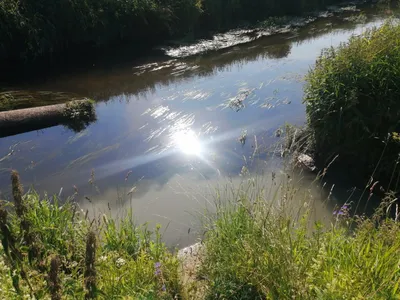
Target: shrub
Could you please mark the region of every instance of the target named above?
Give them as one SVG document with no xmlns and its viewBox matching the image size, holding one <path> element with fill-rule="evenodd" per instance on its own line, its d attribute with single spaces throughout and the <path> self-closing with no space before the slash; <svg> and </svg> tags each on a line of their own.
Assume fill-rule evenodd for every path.
<svg viewBox="0 0 400 300">
<path fill-rule="evenodd" d="M 308 73 L 304 101 L 306 105 L 308 124 L 313 132 L 316 148 L 316 155 L 321 159 L 327 161 L 334 155 L 339 154 L 339 160 L 356 169 L 359 174 L 371 174 L 375 171 L 373 176 L 397 180 L 397 175 L 394 171 L 397 165 L 400 151 L 397 134 L 400 130 L 400 80 L 400 26 L 394 22 L 388 22 L 381 27 L 369 30 L 359 36 L 352 37 L 348 42 L 341 45 L 337 49 L 332 48 L 324 50 L 318 59 L 315 68 Z"/>
</svg>

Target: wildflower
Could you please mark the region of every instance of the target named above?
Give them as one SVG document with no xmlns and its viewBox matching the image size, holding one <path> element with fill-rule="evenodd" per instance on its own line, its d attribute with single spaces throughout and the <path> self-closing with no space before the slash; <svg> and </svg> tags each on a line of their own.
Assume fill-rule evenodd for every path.
<svg viewBox="0 0 400 300">
<path fill-rule="evenodd" d="M 344 204 L 340 209 L 333 212 L 333 215 L 340 216 L 344 216 L 349 214 L 349 206 L 348 204 Z"/>
<path fill-rule="evenodd" d="M 165 284 L 163 284 L 161 290 L 162 288 L 163 293 L 164 292 L 166 291 L 166 287 Z"/>
<path fill-rule="evenodd" d="M 118 258 L 116 261 L 116 266 L 119 268 L 123 266 L 124 264 L 125 266 L 126 261 L 122 258 Z"/>
<path fill-rule="evenodd" d="M 155 270 L 154 274 L 157 276 L 161 275 L 161 264 L 162 263 L 159 262 L 155 263 L 154 268 L 155 266 Z"/>
<path fill-rule="evenodd" d="M 335 211 L 334 210 L 333 215 L 339 215 L 337 216 L 344 215 L 344 212 L 341 210 L 337 211 Z"/>
</svg>

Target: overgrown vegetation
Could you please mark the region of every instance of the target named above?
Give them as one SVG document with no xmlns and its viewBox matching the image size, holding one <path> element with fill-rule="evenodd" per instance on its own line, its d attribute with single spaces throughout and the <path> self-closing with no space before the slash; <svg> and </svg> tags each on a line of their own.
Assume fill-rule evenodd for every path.
<svg viewBox="0 0 400 300">
<path fill-rule="evenodd" d="M 133 42 L 143 46 L 148 43 L 155 43 L 173 37 L 180 37 L 190 34 L 223 29 L 243 23 L 261 20 L 269 16 L 275 16 L 289 14 L 295 14 L 316 9 L 325 5 L 341 1 L 333 0 L 306 0 L 302 1 L 288 0 L 254 0 L 250 1 L 240 0 L 219 1 L 213 0 L 128 0 L 124 1 L 108 0 L 74 0 L 68 1 L 38 0 L 2 0 L 0 4 L 0 61 L 11 63 L 17 61 L 29 61 L 38 57 L 50 57 L 55 54 L 72 51 L 81 53 L 83 48 L 101 48 L 114 46 L 122 42 Z"/>
<path fill-rule="evenodd" d="M 400 297 L 399 282 L 400 226 L 397 220 L 388 218 L 386 214 L 393 198 L 387 197 L 372 218 L 350 217 L 350 204 L 345 204 L 333 214 L 331 226 L 324 226 L 320 223 L 310 224 L 312 202 L 307 201 L 304 207 L 297 212 L 289 210 L 297 192 L 289 185 L 281 187 L 280 195 L 275 202 L 265 198 L 265 191 L 253 194 L 255 198 L 249 198 L 249 192 L 234 192 L 237 196 L 230 200 L 228 205 L 221 206 L 207 232 L 204 245 L 206 254 L 202 263 L 201 274 L 209 282 L 205 299 L 396 299 Z"/>
<path fill-rule="evenodd" d="M 399 161 L 400 146 L 399 141 L 400 121 L 400 83 L 398 79 L 400 75 L 400 25 L 394 21 L 390 21 L 381 27 L 367 31 L 361 35 L 352 37 L 349 42 L 343 44 L 339 47 L 324 50 L 313 69 L 308 74 L 304 100 L 306 105 L 308 121 L 315 144 L 315 153 L 318 158 L 325 162 L 338 154 L 340 161 L 347 165 L 348 169 L 356 170 L 359 175 L 372 175 L 389 183 L 388 189 L 398 186 L 400 174 L 396 167 Z"/>
<path fill-rule="evenodd" d="M 400 299 L 399 281 L 400 229 L 398 210 L 393 195 L 388 195 L 371 218 L 350 215 L 350 204 L 346 203 L 333 214 L 331 226 L 311 223 L 312 200 L 306 202 L 296 211 L 289 210 L 298 194 L 290 179 L 284 182 L 274 181 L 268 192 L 258 187 L 253 178 L 245 179 L 243 184 L 226 199 L 218 193 L 216 213 L 207 215 L 204 224 L 206 232 L 203 242 L 200 268 L 196 272 L 194 282 L 186 283 L 182 281 L 178 258 L 165 247 L 159 232 L 159 226 L 153 234 L 144 226 L 136 226 L 131 214 L 118 222 L 104 215 L 100 219 L 88 220 L 86 212 L 81 211 L 72 198 L 61 205 L 55 196 L 42 198 L 32 189 L 24 196 L 17 172 L 12 173 L 13 203 L 3 202 L 0 211 L 1 258 L 0 263 L 0 298 L 5 299 L 16 299 L 30 297 L 41 299 L 264 299 Z M 396 212 L 393 219 L 389 217 L 392 207 Z"/>
<path fill-rule="evenodd" d="M 137 299 L 173 299 L 179 293 L 180 285 L 178 278 L 178 260 L 170 253 L 162 242 L 159 231 L 151 232 L 145 226 L 139 227 L 135 225 L 132 215 L 128 214 L 118 225 L 106 216 L 98 220 L 88 220 L 84 212 L 80 211 L 72 198 L 61 205 L 55 196 L 41 198 L 36 192 L 31 191 L 23 197 L 18 174 L 13 171 L 12 182 L 14 203 L 3 202 L 0 211 L 1 247 L 0 274 L 0 299 L 17 299 L 31 296 L 40 299 L 88 299 L 120 299 L 126 297 Z"/>
</svg>

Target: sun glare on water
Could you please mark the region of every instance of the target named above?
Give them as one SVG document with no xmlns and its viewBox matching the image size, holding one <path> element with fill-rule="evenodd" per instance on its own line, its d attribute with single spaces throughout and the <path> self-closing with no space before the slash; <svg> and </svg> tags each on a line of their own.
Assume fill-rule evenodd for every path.
<svg viewBox="0 0 400 300">
<path fill-rule="evenodd" d="M 192 130 L 187 130 L 189 131 L 181 131 L 174 134 L 173 137 L 174 143 L 181 152 L 187 155 L 200 155 L 202 151 L 202 146 L 197 136 Z"/>
</svg>

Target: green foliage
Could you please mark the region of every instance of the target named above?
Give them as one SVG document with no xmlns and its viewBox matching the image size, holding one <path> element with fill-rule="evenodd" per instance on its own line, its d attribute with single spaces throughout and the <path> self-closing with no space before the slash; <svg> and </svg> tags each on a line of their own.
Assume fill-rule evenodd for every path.
<svg viewBox="0 0 400 300">
<path fill-rule="evenodd" d="M 25 59 L 31 59 L 38 56 L 48 56 L 56 52 L 62 52 L 74 47 L 91 46 L 98 47 L 107 46 L 126 40 L 142 42 L 148 40 L 152 40 L 175 33 L 182 33 L 195 22 L 200 11 L 198 0 L 163 1 L 153 0 L 78 0 L 64 1 L 42 0 L 38 1 L 34 0 L 19 1 L 15 0 L 5 0 L 0 3 L 0 58 Z M 179 26 L 175 25 L 179 19 Z"/>
<path fill-rule="evenodd" d="M 208 30 L 225 29 L 243 22 L 249 22 L 258 21 L 272 15 L 297 14 L 313 10 L 338 1 L 339 0 L 253 0 L 249 1 L 241 0 L 164 0 L 72 0 L 68 1 L 54 0 L 1 0 L 0 5 L 0 61 L 29 61 L 38 57 L 50 57 L 54 54 L 90 47 L 94 48 L 114 46 L 122 42 L 135 42 L 139 44 L 153 43 L 173 37 L 180 37 L 193 32 L 203 32 Z"/>
<path fill-rule="evenodd" d="M 368 31 L 359 36 L 355 36 L 347 43 L 343 44 L 336 49 L 325 49 L 318 59 L 315 68 L 308 73 L 304 99 L 307 109 L 308 123 L 312 131 L 315 142 L 317 155 L 325 161 L 333 155 L 339 154 L 339 159 L 356 168 L 359 174 L 371 174 L 375 177 L 390 178 L 397 179 L 397 173 L 393 172 L 397 165 L 400 148 L 396 138 L 392 138 L 392 132 L 399 132 L 400 128 L 400 83 L 398 79 L 400 75 L 400 26 L 394 22 L 388 22 L 381 27 Z"/>
<path fill-rule="evenodd" d="M 94 100 L 85 99 L 78 101 L 71 101 L 66 103 L 63 113 L 64 118 L 66 119 L 65 122 L 66 127 L 76 132 L 79 132 L 83 130 L 89 125 L 96 120 L 96 114 Z"/>
<path fill-rule="evenodd" d="M 21 199 L 25 209 L 21 215 L 16 214 L 14 205 L 5 202 L 0 209 L 0 235 L 2 242 L 0 249 L 0 299 L 17 299 L 30 296 L 39 299 L 54 297 L 64 299 L 80 299 L 96 297 L 102 299 L 177 299 L 181 290 L 178 274 L 178 261 L 162 242 L 158 227 L 154 234 L 144 227 L 135 226 L 130 214 L 118 224 L 105 218 L 96 222 L 88 220 L 71 198 L 61 205 L 57 197 L 39 196 L 35 191 L 30 191 Z M 38 248 L 35 258 L 28 259 L 30 247 L 26 239 L 26 231 L 33 236 Z M 30 228 L 22 226 L 22 219 Z"/>
<path fill-rule="evenodd" d="M 238 197 L 238 202 L 234 199 L 227 204 L 219 206 L 216 218 L 208 224 L 208 231 L 205 238 L 205 256 L 202 262 L 201 276 L 208 280 L 207 299 L 399 299 L 400 295 L 399 285 L 400 275 L 398 268 L 400 249 L 400 224 L 394 220 L 387 218 L 385 213 L 389 208 L 390 200 L 386 201 L 372 218 L 351 218 L 348 213 L 348 208 L 343 206 L 330 228 L 318 223 L 310 230 L 309 218 L 310 212 L 306 210 L 294 214 L 300 216 L 297 220 L 288 213 L 287 207 L 284 203 L 294 191 L 289 187 L 285 187 L 282 195 L 276 201 L 280 203 L 272 209 L 271 199 L 265 199 L 264 192 L 259 192 L 252 200 L 247 196 Z"/>
</svg>

